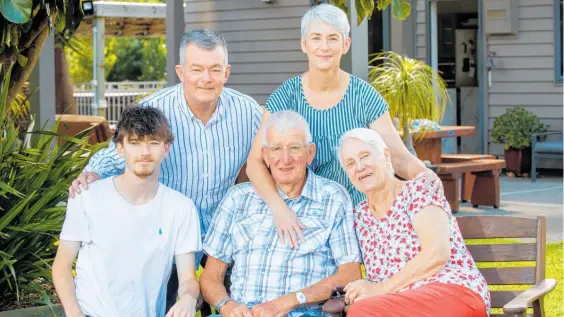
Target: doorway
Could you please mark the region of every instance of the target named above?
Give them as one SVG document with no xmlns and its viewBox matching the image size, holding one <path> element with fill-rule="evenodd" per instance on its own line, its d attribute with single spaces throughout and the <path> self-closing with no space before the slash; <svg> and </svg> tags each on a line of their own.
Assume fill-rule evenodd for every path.
<svg viewBox="0 0 564 317">
<path fill-rule="evenodd" d="M 447 85 L 447 89 L 451 99 L 451 105 L 448 105 L 442 125 L 475 126 L 477 136 L 443 140 L 443 153 L 481 153 L 482 147 L 480 136 L 480 94 L 479 65 L 480 61 L 479 56 L 480 35 L 479 22 L 479 0 L 458 0 L 456 1 L 440 1 L 436 3 L 437 48 L 438 68 Z"/>
<path fill-rule="evenodd" d="M 381 52 L 390 50 L 390 46 L 389 31 L 390 33 L 389 16 L 390 14 L 389 9 L 382 11 L 378 10 L 374 10 L 370 20 L 368 20 L 368 51 L 369 61 L 373 58 L 373 54 L 376 54 Z M 370 66 L 376 66 L 377 64 L 371 62 Z"/>
</svg>

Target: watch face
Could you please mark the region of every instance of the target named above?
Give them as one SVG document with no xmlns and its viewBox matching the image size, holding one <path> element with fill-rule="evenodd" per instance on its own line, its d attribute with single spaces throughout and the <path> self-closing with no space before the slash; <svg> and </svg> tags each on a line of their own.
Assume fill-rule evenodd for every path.
<svg viewBox="0 0 564 317">
<path fill-rule="evenodd" d="M 297 296 L 298 302 L 301 304 L 303 304 L 307 302 L 305 295 L 302 293 L 300 292 L 296 294 Z"/>
</svg>

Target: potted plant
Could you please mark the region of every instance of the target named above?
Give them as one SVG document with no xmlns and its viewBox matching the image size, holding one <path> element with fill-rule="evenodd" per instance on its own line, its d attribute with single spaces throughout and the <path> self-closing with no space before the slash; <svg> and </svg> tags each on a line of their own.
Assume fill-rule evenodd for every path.
<svg viewBox="0 0 564 317">
<path fill-rule="evenodd" d="M 494 119 L 491 135 L 492 135 L 492 142 L 504 144 L 504 154 L 506 162 L 506 170 L 509 176 L 513 176 L 513 173 L 519 176 L 528 176 L 528 171 L 530 170 L 531 158 L 530 146 L 531 138 L 534 133 L 540 133 L 548 131 L 548 127 L 541 122 L 536 115 L 521 106 L 517 106 L 509 109 L 502 115 Z"/>
<path fill-rule="evenodd" d="M 441 121 L 449 98 L 445 83 L 436 70 L 422 61 L 403 56 L 394 52 L 388 51 L 376 54 L 370 63 L 378 66 L 369 66 L 369 82 L 382 96 L 388 102 L 390 116 L 397 119 L 398 129 L 403 130 L 403 141 L 407 149 L 416 156 L 410 131 L 412 120 L 419 119 L 426 119 L 437 123 Z M 417 134 L 420 138 L 424 135 L 425 129 Z"/>
</svg>

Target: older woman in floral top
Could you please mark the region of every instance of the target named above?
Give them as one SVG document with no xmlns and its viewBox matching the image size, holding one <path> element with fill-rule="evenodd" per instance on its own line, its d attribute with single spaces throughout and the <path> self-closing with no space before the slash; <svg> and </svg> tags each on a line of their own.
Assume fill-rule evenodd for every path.
<svg viewBox="0 0 564 317">
<path fill-rule="evenodd" d="M 373 130 L 360 128 L 352 130 L 343 135 L 339 150 L 340 162 L 354 186 L 368 197 L 367 201 L 361 202 L 355 209 L 355 226 L 363 256 L 367 279 L 353 282 L 346 286 L 346 303 L 351 304 L 347 317 L 400 316 L 438 317 L 442 316 L 473 317 L 489 316 L 490 296 L 485 279 L 478 270 L 472 257 L 465 245 L 457 223 L 444 196 L 439 196 L 433 191 L 429 191 L 429 181 L 425 179 L 402 181 L 395 177 L 388 149 L 380 136 Z"/>
</svg>

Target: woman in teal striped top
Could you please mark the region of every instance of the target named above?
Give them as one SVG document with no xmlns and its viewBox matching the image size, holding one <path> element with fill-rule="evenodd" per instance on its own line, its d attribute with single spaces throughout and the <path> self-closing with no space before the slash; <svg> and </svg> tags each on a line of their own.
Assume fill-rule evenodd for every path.
<svg viewBox="0 0 564 317">
<path fill-rule="evenodd" d="M 316 174 L 338 182 L 348 190 L 355 205 L 364 200 L 363 194 L 356 190 L 339 164 L 337 150 L 340 138 L 346 132 L 355 128 L 372 128 L 382 136 L 392 154 L 392 161 L 395 172 L 403 178 L 410 179 L 420 175 L 437 180 L 437 176 L 406 149 L 392 123 L 386 102 L 382 97 L 370 84 L 340 69 L 340 58 L 349 51 L 351 40 L 349 36 L 350 28 L 346 15 L 341 9 L 329 4 L 322 4 L 311 9 L 303 16 L 301 24 L 301 48 L 308 58 L 309 69 L 303 74 L 286 81 L 267 99 L 262 123 L 268 117 L 268 113 L 289 110 L 297 112 L 303 116 L 310 125 L 313 141 L 317 148 L 316 156 L 310 166 Z M 296 234 L 302 239 L 301 231 L 295 215 L 286 205 L 280 196 L 261 157 L 262 139 L 256 136 L 247 166 L 247 175 L 259 194 L 271 207 L 281 240 L 297 245 Z M 257 135 L 261 136 L 262 126 Z"/>
</svg>

